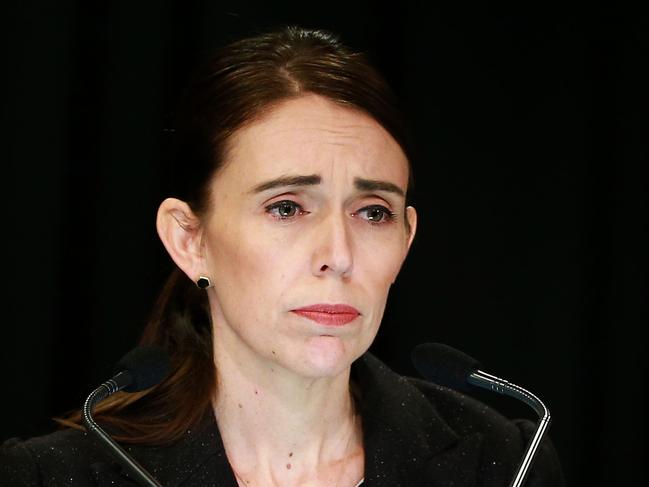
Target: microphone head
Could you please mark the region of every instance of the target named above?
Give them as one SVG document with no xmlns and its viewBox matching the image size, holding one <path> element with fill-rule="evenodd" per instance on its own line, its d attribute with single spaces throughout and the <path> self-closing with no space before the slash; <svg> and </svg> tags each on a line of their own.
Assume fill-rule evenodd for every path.
<svg viewBox="0 0 649 487">
<path fill-rule="evenodd" d="M 425 343 L 416 346 L 411 353 L 411 360 L 414 366 L 421 376 L 426 379 L 437 384 L 460 390 L 469 391 L 471 388 L 467 381 L 468 375 L 480 368 L 479 362 L 467 355 L 447 345 L 438 343 Z"/>
<path fill-rule="evenodd" d="M 137 347 L 128 352 L 117 364 L 115 368 L 115 373 L 125 372 L 129 374 L 132 382 L 122 390 L 128 392 L 138 392 L 150 388 L 164 380 L 169 373 L 170 369 L 170 360 L 166 352 L 161 347 L 151 345 Z"/>
</svg>

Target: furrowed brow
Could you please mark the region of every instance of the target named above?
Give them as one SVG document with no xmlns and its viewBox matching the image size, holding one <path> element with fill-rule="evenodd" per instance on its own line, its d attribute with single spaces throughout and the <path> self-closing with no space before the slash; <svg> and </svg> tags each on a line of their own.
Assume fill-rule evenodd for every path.
<svg viewBox="0 0 649 487">
<path fill-rule="evenodd" d="M 317 175 L 298 175 L 296 176 L 284 176 L 264 182 L 254 187 L 251 191 L 253 193 L 259 193 L 273 188 L 291 186 L 307 186 L 321 184 L 321 177 Z"/>
<path fill-rule="evenodd" d="M 361 178 L 357 178 L 354 180 L 354 184 L 357 189 L 363 191 L 385 191 L 393 193 L 405 197 L 405 191 L 396 185 L 392 183 L 387 181 L 375 180 L 370 180 Z"/>
</svg>

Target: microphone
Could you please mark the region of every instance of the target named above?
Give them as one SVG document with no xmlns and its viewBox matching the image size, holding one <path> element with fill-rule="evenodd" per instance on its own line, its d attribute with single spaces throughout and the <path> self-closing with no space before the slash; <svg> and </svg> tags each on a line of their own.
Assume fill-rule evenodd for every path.
<svg viewBox="0 0 649 487">
<path fill-rule="evenodd" d="M 82 420 L 88 431 L 96 436 L 105 447 L 114 454 L 121 463 L 140 485 L 148 487 L 162 487 L 160 483 L 107 434 L 93 419 L 92 412 L 97 404 L 111 395 L 121 390 L 128 392 L 138 392 L 149 388 L 161 382 L 169 374 L 170 364 L 168 356 L 161 348 L 154 346 L 143 346 L 134 349 L 127 353 L 115 366 L 116 374 L 109 380 L 103 383 L 90 394 L 85 401 L 82 410 Z"/>
<path fill-rule="evenodd" d="M 438 384 L 452 388 L 470 392 L 472 386 L 485 389 L 515 398 L 525 403 L 534 409 L 540 419 L 535 434 L 527 448 L 525 454 L 509 487 L 519 487 L 523 484 L 541 441 L 552 420 L 548 409 L 538 397 L 521 387 L 482 371 L 479 362 L 464 353 L 443 344 L 435 343 L 425 343 L 417 346 L 412 351 L 411 358 L 413 365 L 424 378 Z"/>
</svg>

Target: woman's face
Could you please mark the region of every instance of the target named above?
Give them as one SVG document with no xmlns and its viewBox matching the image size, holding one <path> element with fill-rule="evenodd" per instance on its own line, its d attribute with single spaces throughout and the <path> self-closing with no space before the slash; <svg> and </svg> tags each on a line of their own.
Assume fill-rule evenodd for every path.
<svg viewBox="0 0 649 487">
<path fill-rule="evenodd" d="M 227 346 L 227 352 L 241 360 L 258 359 L 314 379 L 340 373 L 368 349 L 377 332 L 389 292 L 407 253 L 416 225 L 414 208 L 406 211 L 412 227 L 409 233 L 406 224 L 405 193 L 408 180 L 407 160 L 398 143 L 375 121 L 366 115 L 346 109 L 313 94 L 282 103 L 260 120 L 238 131 L 232 139 L 226 162 L 211 184 L 211 207 L 202 224 L 203 274 L 210 276 L 214 286 L 208 289 L 216 343 Z"/>
</svg>

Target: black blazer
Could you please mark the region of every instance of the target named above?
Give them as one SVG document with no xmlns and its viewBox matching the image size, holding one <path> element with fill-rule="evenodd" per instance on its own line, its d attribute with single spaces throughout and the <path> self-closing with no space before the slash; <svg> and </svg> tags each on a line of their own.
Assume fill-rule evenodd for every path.
<svg viewBox="0 0 649 487">
<path fill-rule="evenodd" d="M 417 379 L 403 377 L 395 373 L 368 352 L 352 365 L 352 378 L 359 386 L 365 453 L 365 487 L 508 487 L 526 446 L 534 431 L 534 425 L 527 421 L 510 421 L 482 403 L 454 391 Z M 15 439 L 5 442 L 0 449 L 0 486 L 131 486 L 135 485 L 108 454 L 88 434 L 75 430 L 64 430 L 22 442 Z M 170 447 L 128 446 L 127 450 L 166 487 L 178 486 L 189 487 L 237 487 L 236 481 L 227 459 L 214 417 L 209 414 L 200 426 L 186 433 L 183 439 Z M 541 444 L 526 487 L 563 487 L 564 483 L 557 455 L 548 439 Z"/>
</svg>

